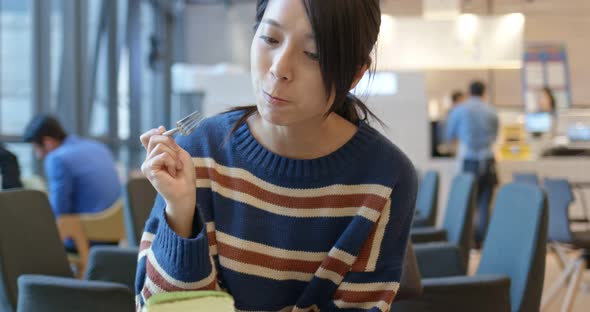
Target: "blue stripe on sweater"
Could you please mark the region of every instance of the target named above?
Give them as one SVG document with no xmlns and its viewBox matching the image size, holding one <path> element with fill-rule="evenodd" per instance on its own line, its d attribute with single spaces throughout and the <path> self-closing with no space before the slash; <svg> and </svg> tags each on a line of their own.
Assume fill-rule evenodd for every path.
<svg viewBox="0 0 590 312">
<path fill-rule="evenodd" d="M 220 272 L 224 280 L 224 285 L 230 293 L 239 293 L 242 295 L 236 300 L 245 299 L 234 303 L 239 310 L 266 310 L 277 311 L 289 305 L 294 305 L 297 299 L 308 283 L 294 280 L 279 281 L 241 273 L 228 269 L 222 268 Z M 249 287 L 244 285 L 256 285 L 256 287 Z"/>
</svg>

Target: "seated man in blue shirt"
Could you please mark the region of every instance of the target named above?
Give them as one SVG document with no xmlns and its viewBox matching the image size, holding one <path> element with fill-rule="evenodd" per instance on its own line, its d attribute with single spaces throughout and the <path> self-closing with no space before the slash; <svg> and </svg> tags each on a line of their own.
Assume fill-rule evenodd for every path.
<svg viewBox="0 0 590 312">
<path fill-rule="evenodd" d="M 48 182 L 50 203 L 56 218 L 63 214 L 97 213 L 107 209 L 116 204 L 121 195 L 121 186 L 112 153 L 105 145 L 99 142 L 66 134 L 62 126 L 55 118 L 45 115 L 35 116 L 26 128 L 23 141 L 32 143 L 35 155 L 39 159 L 43 159 L 45 174 Z M 66 249 L 74 249 L 72 241 L 67 240 Z"/>
<path fill-rule="evenodd" d="M 453 109 L 449 115 L 447 127 L 447 137 L 450 141 L 457 140 L 459 144 L 457 155 L 460 171 L 473 173 L 477 180 L 478 223 L 476 229 L 476 244 L 480 245 L 484 238 L 488 223 L 489 207 L 494 188 L 497 183 L 494 155 L 492 148 L 498 133 L 498 117 L 494 108 L 482 100 L 485 94 L 485 85 L 479 81 L 473 81 L 469 87 L 470 97 L 461 104 Z"/>
</svg>

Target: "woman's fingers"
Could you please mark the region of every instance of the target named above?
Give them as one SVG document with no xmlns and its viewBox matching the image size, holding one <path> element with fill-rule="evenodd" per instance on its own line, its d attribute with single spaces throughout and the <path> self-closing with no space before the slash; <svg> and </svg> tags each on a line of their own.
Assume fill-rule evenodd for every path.
<svg viewBox="0 0 590 312">
<path fill-rule="evenodd" d="M 168 154 L 167 153 L 163 153 L 158 155 L 153 158 L 152 167 L 155 170 L 162 170 L 165 168 L 170 175 L 171 177 L 176 178 L 177 173 L 176 170 L 176 165 L 177 161 Z"/>
<path fill-rule="evenodd" d="M 154 135 L 150 137 L 147 147 L 147 150 L 148 156 L 154 148 L 159 144 L 162 144 L 168 147 L 172 150 L 177 152 L 181 149 L 179 145 L 176 143 L 174 139 L 168 136 L 158 135 Z"/>
<path fill-rule="evenodd" d="M 165 153 L 169 154 L 174 160 L 179 161 L 180 161 L 179 154 L 179 152 L 172 149 L 168 146 L 164 144 L 160 143 L 158 143 L 147 155 L 146 159 L 150 159 L 160 154 Z M 176 167 L 176 163 L 174 166 Z"/>
<path fill-rule="evenodd" d="M 155 177 L 156 174 L 162 171 L 166 171 L 171 177 L 176 178 L 176 161 L 170 154 L 166 153 L 161 153 L 146 160 L 142 166 L 142 170 L 144 174 L 148 177 Z"/>
<path fill-rule="evenodd" d="M 175 173 L 170 175 L 176 176 L 176 170 L 182 167 L 182 161 L 180 160 L 179 153 L 173 150 L 168 146 L 161 143 L 158 143 L 152 150 L 149 154 L 147 158 L 152 159 L 162 154 L 168 155 L 167 160 L 169 160 L 162 164 L 165 165 L 167 170 L 171 170 Z"/>
<path fill-rule="evenodd" d="M 148 130 L 147 132 L 143 133 L 140 137 L 140 143 L 141 141 L 143 147 L 147 150 L 149 142 L 151 137 L 155 135 L 159 135 L 165 132 L 167 130 L 162 126 L 160 126 L 160 127 Z"/>
</svg>

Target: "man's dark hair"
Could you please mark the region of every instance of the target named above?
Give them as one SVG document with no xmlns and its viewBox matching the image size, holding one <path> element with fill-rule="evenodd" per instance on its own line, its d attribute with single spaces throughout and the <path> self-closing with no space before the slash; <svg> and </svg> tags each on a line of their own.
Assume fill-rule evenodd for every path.
<svg viewBox="0 0 590 312">
<path fill-rule="evenodd" d="M 486 88 L 484 83 L 480 81 L 473 81 L 470 85 L 469 89 L 470 91 L 470 95 L 473 96 L 478 96 L 480 97 L 484 95 L 485 91 Z"/>
<path fill-rule="evenodd" d="M 64 140 L 67 135 L 59 121 L 55 118 L 49 115 L 38 115 L 31 120 L 27 126 L 23 135 L 24 142 L 42 144 L 43 137 L 50 137 L 55 139 L 60 142 Z"/>
<path fill-rule="evenodd" d="M 461 91 L 457 90 L 452 92 L 451 97 L 453 103 L 457 103 L 460 99 L 464 97 L 464 93 Z"/>
</svg>

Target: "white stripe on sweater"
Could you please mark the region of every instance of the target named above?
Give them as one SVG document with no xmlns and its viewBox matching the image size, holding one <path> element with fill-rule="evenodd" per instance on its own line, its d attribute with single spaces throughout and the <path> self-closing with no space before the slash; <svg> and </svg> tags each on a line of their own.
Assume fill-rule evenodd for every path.
<svg viewBox="0 0 590 312">
<path fill-rule="evenodd" d="M 318 188 L 311 188 L 301 189 L 281 187 L 267 182 L 255 176 L 251 173 L 243 169 L 224 166 L 215 162 L 213 158 L 193 158 L 193 164 L 197 167 L 205 167 L 215 169 L 221 174 L 229 177 L 242 179 L 251 183 L 265 190 L 273 190 L 274 193 L 285 196 L 296 197 L 311 197 L 331 195 L 371 194 L 385 198 L 390 196 L 392 189 L 378 184 L 344 185 L 334 185 Z"/>
</svg>

